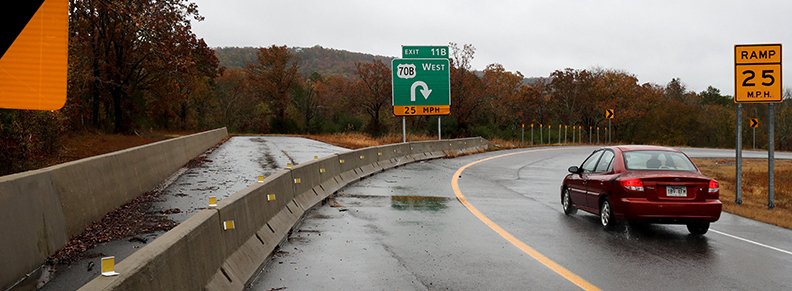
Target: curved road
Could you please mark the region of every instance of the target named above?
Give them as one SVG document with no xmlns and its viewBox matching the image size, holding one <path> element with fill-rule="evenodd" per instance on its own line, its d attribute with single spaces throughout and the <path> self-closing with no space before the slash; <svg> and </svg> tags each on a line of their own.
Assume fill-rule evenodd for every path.
<svg viewBox="0 0 792 291">
<path fill-rule="evenodd" d="M 660 225 L 605 231 L 600 228 L 596 216 L 580 212 L 573 216 L 564 216 L 560 207 L 559 186 L 568 166 L 578 164 L 592 151 L 594 147 L 554 147 L 496 152 L 411 164 L 370 177 L 341 190 L 334 201 L 310 211 L 303 222 L 250 286 L 258 291 L 285 288 L 292 290 L 336 289 L 392 290 L 459 289 L 531 289 L 572 290 L 581 288 L 610 290 L 693 289 L 790 290 L 792 285 L 792 231 L 724 213 L 704 237 L 691 237 L 683 225 Z M 693 157 L 730 157 L 734 151 L 709 149 L 684 149 Z M 778 158 L 792 158 L 788 153 L 777 153 Z M 746 156 L 762 157 L 761 152 Z"/>
</svg>

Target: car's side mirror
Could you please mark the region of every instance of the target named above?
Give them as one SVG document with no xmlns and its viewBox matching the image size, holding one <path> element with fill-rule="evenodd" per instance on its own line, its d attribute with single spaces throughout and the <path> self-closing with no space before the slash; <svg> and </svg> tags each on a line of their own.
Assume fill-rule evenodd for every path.
<svg viewBox="0 0 792 291">
<path fill-rule="evenodd" d="M 572 166 L 568 168 L 568 171 L 571 173 L 576 174 L 580 173 L 580 169 L 576 166 Z"/>
</svg>

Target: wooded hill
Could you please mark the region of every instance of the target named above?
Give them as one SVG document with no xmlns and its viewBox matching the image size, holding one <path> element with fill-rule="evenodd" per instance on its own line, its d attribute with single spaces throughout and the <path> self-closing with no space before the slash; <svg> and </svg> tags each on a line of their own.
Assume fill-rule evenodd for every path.
<svg viewBox="0 0 792 291">
<path fill-rule="evenodd" d="M 379 60 L 389 65 L 392 57 L 374 55 L 329 48 L 327 48 L 317 45 L 309 48 L 293 47 L 289 48 L 293 56 L 293 60 L 298 63 L 298 73 L 303 76 L 308 76 L 315 72 L 325 76 L 339 75 L 346 77 L 353 77 L 356 73 L 355 63 L 368 63 L 375 60 Z M 221 67 L 232 68 L 244 68 L 257 62 L 257 55 L 258 48 L 252 47 L 218 47 L 213 49 Z"/>
</svg>

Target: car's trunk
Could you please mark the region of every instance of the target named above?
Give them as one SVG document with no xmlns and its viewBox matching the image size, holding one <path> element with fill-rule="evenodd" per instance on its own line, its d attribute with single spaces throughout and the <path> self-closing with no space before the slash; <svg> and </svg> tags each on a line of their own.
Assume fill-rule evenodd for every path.
<svg viewBox="0 0 792 291">
<path fill-rule="evenodd" d="M 650 200 L 655 201 L 704 201 L 708 196 L 708 190 L 710 179 L 695 172 L 679 171 L 635 171 L 631 175 L 642 180 L 646 197 Z"/>
</svg>

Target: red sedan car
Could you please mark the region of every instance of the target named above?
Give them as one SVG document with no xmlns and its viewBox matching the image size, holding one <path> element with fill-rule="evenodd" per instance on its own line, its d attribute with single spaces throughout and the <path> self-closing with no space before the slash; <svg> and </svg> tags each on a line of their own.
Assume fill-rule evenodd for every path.
<svg viewBox="0 0 792 291">
<path fill-rule="evenodd" d="M 573 166 L 568 169 L 570 174 L 565 177 L 561 189 L 561 198 L 564 214 L 571 215 L 580 209 L 600 216 L 601 225 L 607 229 L 612 228 L 616 221 L 682 224 L 686 224 L 691 234 L 700 235 L 706 233 L 711 222 L 719 220 L 722 206 L 719 196 L 718 182 L 701 174 L 689 157 L 680 151 L 671 148 L 654 146 L 614 146 L 596 150 L 579 166 Z"/>
</svg>

